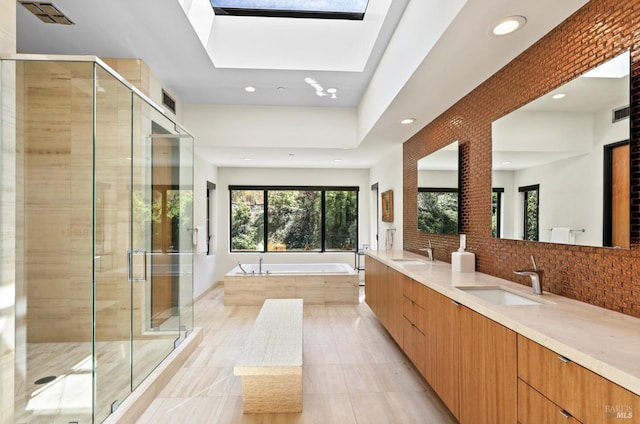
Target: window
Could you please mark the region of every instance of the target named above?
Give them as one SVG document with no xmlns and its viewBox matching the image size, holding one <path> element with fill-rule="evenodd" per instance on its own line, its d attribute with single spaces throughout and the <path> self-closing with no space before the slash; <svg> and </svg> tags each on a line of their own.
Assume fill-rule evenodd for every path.
<svg viewBox="0 0 640 424">
<path fill-rule="evenodd" d="M 172 253 L 189 252 L 193 251 L 193 240 L 188 230 L 192 228 L 191 218 L 193 214 L 193 190 L 184 190 L 177 186 L 153 185 L 153 199 L 151 215 L 152 223 L 152 252 Z"/>
<path fill-rule="evenodd" d="M 258 187 L 230 186 L 230 203 L 231 209 L 230 236 L 231 252 L 319 251 L 355 251 L 357 246 L 358 222 L 358 187 Z"/>
<path fill-rule="evenodd" d="M 532 186 L 519 187 L 519 192 L 523 193 L 523 205 L 524 227 L 524 232 L 523 239 L 531 241 L 539 241 L 539 185 L 530 185 Z"/>
<path fill-rule="evenodd" d="M 504 188 L 493 188 L 492 193 L 492 236 L 495 237 L 500 238 L 501 234 L 502 204 L 502 195 L 504 192 Z"/>
<path fill-rule="evenodd" d="M 368 0 L 210 0 L 211 4 L 216 15 L 246 16 L 277 17 L 300 18 L 340 19 L 351 20 L 362 20 L 366 11 Z"/>
<path fill-rule="evenodd" d="M 424 188 L 420 187 L 418 190 L 418 228 L 421 232 L 444 234 L 458 234 L 458 190 L 455 188 Z"/>
<path fill-rule="evenodd" d="M 207 246 L 207 255 L 213 255 L 213 224 L 215 221 L 212 217 L 212 211 L 216 209 L 213 206 L 214 197 L 213 195 L 216 188 L 216 184 L 211 182 L 207 181 L 206 200 L 206 224 Z"/>
</svg>

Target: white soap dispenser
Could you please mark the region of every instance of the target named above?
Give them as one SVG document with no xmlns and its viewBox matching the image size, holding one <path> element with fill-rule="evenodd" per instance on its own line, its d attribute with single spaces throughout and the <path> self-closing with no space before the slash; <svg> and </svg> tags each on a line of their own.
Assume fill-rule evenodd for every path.
<svg viewBox="0 0 640 424">
<path fill-rule="evenodd" d="M 466 234 L 460 234 L 460 246 L 457 252 L 452 252 L 451 265 L 452 263 L 452 270 L 455 272 L 459 272 L 466 273 L 475 272 L 475 254 L 465 251 L 466 247 Z"/>
</svg>

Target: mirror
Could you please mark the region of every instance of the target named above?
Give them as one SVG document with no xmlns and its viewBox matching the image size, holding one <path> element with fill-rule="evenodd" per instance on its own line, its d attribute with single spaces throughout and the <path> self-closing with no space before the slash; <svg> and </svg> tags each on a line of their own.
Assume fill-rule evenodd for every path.
<svg viewBox="0 0 640 424">
<path fill-rule="evenodd" d="M 494 237 L 591 246 L 610 246 L 629 248 L 630 232 L 629 121 L 629 75 L 630 65 L 629 52 L 620 55 L 494 122 L 492 126 L 493 163 L 492 168 L 492 232 Z"/>
<path fill-rule="evenodd" d="M 458 192 L 459 168 L 458 141 L 455 141 L 437 151 L 432 153 L 418 161 L 418 230 L 422 232 L 441 234 L 458 234 Z"/>
</svg>

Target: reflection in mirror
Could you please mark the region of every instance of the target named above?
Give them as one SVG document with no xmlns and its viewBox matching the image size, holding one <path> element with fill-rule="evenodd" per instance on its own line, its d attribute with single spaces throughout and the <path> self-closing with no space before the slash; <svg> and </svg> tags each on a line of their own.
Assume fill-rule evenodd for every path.
<svg viewBox="0 0 640 424">
<path fill-rule="evenodd" d="M 455 141 L 418 161 L 418 230 L 424 232 L 442 234 L 458 234 L 458 179 L 459 173 L 458 142 Z"/>
<path fill-rule="evenodd" d="M 492 187 L 492 232 L 495 237 L 592 246 L 611 246 L 628 248 L 630 236 L 629 117 L 629 52 L 624 53 L 496 121 L 492 125 L 493 158 Z"/>
</svg>

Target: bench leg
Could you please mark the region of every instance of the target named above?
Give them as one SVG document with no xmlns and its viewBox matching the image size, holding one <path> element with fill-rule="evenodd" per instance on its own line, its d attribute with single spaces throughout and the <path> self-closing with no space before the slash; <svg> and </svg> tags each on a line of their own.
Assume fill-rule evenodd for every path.
<svg viewBox="0 0 640 424">
<path fill-rule="evenodd" d="M 302 412 L 302 374 L 298 375 L 243 375 L 241 378 L 242 382 L 243 402 L 243 409 L 245 413 L 297 413 Z"/>
</svg>

